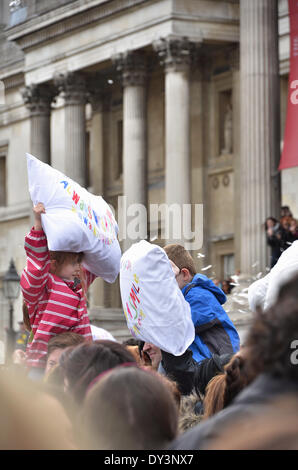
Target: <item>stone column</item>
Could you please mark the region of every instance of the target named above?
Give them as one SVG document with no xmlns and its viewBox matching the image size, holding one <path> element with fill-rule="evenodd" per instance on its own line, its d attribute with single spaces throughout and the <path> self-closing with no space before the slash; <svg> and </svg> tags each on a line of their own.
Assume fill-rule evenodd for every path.
<svg viewBox="0 0 298 470">
<path fill-rule="evenodd" d="M 92 117 L 90 141 L 90 184 L 92 192 L 95 194 L 103 196 L 104 194 L 104 120 L 103 116 L 105 96 L 107 91 L 105 88 L 103 79 L 99 75 L 95 74 L 88 82 L 89 100 L 92 107 Z"/>
<path fill-rule="evenodd" d="M 277 0 L 240 0 L 240 21 L 241 25 L 240 48 L 241 106 L 241 250 L 241 273 L 246 274 L 265 273 L 268 265 L 264 224 L 266 217 L 276 215 L 276 208 L 279 204 L 279 189 L 276 183 L 276 172 L 279 159 L 279 82 Z"/>
<path fill-rule="evenodd" d="M 86 147 L 85 110 L 87 91 L 86 93 L 85 78 L 79 73 L 71 73 L 61 74 L 55 79 L 59 91 L 62 92 L 65 102 L 65 149 L 66 157 L 65 174 L 84 187 L 86 184 Z"/>
<path fill-rule="evenodd" d="M 92 117 L 90 139 L 90 160 L 89 164 L 90 172 L 90 191 L 94 194 L 104 196 L 104 115 L 104 109 L 105 95 L 104 82 L 99 74 L 95 74 L 88 79 L 88 86 L 89 98 L 92 108 Z M 97 277 L 90 287 L 90 307 L 101 307 L 109 305 L 105 301 L 106 291 L 112 289 L 109 284 L 104 282 L 103 278 Z"/>
<path fill-rule="evenodd" d="M 165 193 L 165 201 L 167 205 L 178 204 L 182 212 L 182 205 L 191 203 L 190 153 L 190 70 L 191 52 L 194 45 L 185 38 L 180 39 L 162 39 L 155 42 L 154 47 L 158 54 L 161 62 L 165 69 L 165 148 L 166 156 Z M 178 216 L 174 216 L 173 226 L 170 226 L 170 235 L 181 233 L 180 239 L 183 240 L 182 226 Z M 179 241 L 170 237 L 169 241 Z"/>
<path fill-rule="evenodd" d="M 233 111 L 233 151 L 234 159 L 233 157 L 234 176 L 235 174 L 234 183 L 234 195 L 236 196 L 234 199 L 234 244 L 235 266 L 235 272 L 240 270 L 241 262 L 241 228 L 240 224 L 241 218 L 241 198 L 240 196 L 242 191 L 241 184 L 241 172 L 240 149 L 240 140 L 241 136 L 240 123 L 240 50 L 238 46 L 232 48 L 228 55 L 230 66 L 232 73 L 232 87 L 233 91 L 232 93 L 233 101 L 232 105 Z"/>
<path fill-rule="evenodd" d="M 146 209 L 147 205 L 146 154 L 146 130 L 147 126 L 146 115 L 146 67 L 143 55 L 136 52 L 127 52 L 122 54 L 117 55 L 114 59 L 117 70 L 122 73 L 123 85 L 123 195 L 126 196 L 126 228 L 134 233 L 127 232 L 127 237 L 123 244 L 124 250 L 128 249 L 130 245 L 147 236 L 147 214 Z M 130 206 L 134 204 L 138 204 L 143 206 L 136 209 L 136 212 L 130 212 Z M 135 239 L 129 238 L 131 234 Z"/>
<path fill-rule="evenodd" d="M 49 164 L 51 159 L 50 134 L 50 125 L 51 103 L 55 94 L 54 88 L 47 85 L 35 85 L 33 84 L 22 89 L 21 91 L 25 105 L 30 111 L 30 150 L 31 154 L 45 163 Z"/>
</svg>

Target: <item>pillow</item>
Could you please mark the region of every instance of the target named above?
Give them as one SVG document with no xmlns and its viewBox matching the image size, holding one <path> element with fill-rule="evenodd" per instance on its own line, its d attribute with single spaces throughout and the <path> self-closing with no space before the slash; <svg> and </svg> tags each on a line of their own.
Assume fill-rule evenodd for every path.
<svg viewBox="0 0 298 470">
<path fill-rule="evenodd" d="M 118 227 L 110 207 L 101 196 L 95 196 L 62 173 L 29 154 L 26 154 L 28 174 L 29 190 L 32 201 L 35 206 L 39 201 L 44 204 L 46 213 L 41 215 L 42 227 L 47 237 L 48 247 L 50 251 L 84 252 L 82 265 L 92 273 L 110 283 L 114 282 L 119 273 L 120 268 L 121 250 L 117 239 Z"/>
<path fill-rule="evenodd" d="M 185 299 L 178 285 L 169 260 L 164 250 L 158 246 L 142 240 L 129 248 L 122 256 L 120 267 L 120 289 L 123 308 L 128 328 L 134 337 L 143 341 L 151 343 L 163 350 L 177 356 L 182 355 L 194 340 L 195 332 L 191 316 L 190 305 Z"/>
<path fill-rule="evenodd" d="M 117 342 L 117 341 L 112 334 L 108 331 L 104 329 L 91 324 L 90 326 L 92 335 L 92 339 L 93 341 L 100 340 L 108 340 L 112 341 Z"/>
<path fill-rule="evenodd" d="M 270 272 L 270 276 L 264 302 L 264 309 L 266 310 L 274 304 L 277 300 L 279 293 L 280 288 L 298 274 L 298 240 L 296 240 L 283 252 L 277 262 L 273 267 Z"/>
<path fill-rule="evenodd" d="M 262 309 L 266 310 L 272 306 L 277 300 L 280 288 L 298 273 L 298 240 L 296 240 L 281 255 L 277 262 L 266 276 L 256 281 L 249 286 L 248 293 L 248 299 L 250 308 L 254 311 L 257 305 L 260 305 Z"/>
</svg>

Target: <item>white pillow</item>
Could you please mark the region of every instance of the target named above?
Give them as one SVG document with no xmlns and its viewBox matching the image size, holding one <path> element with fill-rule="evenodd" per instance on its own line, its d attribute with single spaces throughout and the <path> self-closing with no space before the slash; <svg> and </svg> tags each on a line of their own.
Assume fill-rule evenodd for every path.
<svg viewBox="0 0 298 470">
<path fill-rule="evenodd" d="M 191 316 L 190 305 L 185 299 L 178 285 L 169 260 L 164 250 L 158 246 L 143 240 L 133 245 L 124 253 L 121 259 L 120 276 L 120 286 L 122 303 L 128 328 L 133 336 L 143 341 L 151 343 L 163 350 L 178 356 L 184 353 L 194 340 L 195 332 Z"/>
<path fill-rule="evenodd" d="M 290 281 L 294 276 L 298 274 L 298 240 L 296 240 L 282 254 L 270 272 L 270 276 L 264 302 L 264 309 L 266 310 L 275 303 L 278 297 L 279 291 L 282 286 L 286 283 Z"/>
<path fill-rule="evenodd" d="M 95 196 L 62 173 L 29 154 L 26 154 L 27 160 L 29 191 L 34 205 L 41 201 L 44 205 L 46 213 L 41 216 L 43 229 L 47 237 L 48 247 L 50 251 L 84 252 L 83 265 L 92 273 L 110 283 L 114 282 L 119 273 L 120 268 L 121 250 L 117 239 L 118 227 L 111 209 L 101 196 Z"/>
<path fill-rule="evenodd" d="M 298 239 L 292 243 L 292 245 L 284 251 L 272 269 L 265 277 L 254 282 L 248 289 L 248 299 L 250 308 L 254 311 L 257 305 L 259 305 L 265 310 L 272 306 L 277 300 L 280 288 L 298 273 Z"/>
<path fill-rule="evenodd" d="M 91 324 L 90 327 L 91 327 L 92 339 L 93 341 L 100 340 L 108 340 L 112 341 L 117 342 L 117 341 L 112 334 L 108 331 L 104 329 Z"/>
</svg>

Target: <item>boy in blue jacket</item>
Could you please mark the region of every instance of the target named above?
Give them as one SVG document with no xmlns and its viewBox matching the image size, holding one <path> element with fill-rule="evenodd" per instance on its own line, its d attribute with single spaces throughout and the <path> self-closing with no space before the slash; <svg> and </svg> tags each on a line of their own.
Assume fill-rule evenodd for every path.
<svg viewBox="0 0 298 470">
<path fill-rule="evenodd" d="M 211 358 L 213 354 L 221 355 L 226 354 L 234 354 L 240 349 L 240 343 L 239 336 L 235 327 L 222 306 L 227 301 L 226 296 L 223 291 L 219 288 L 207 276 L 200 274 L 196 274 L 194 263 L 191 256 L 183 246 L 176 244 L 171 244 L 164 247 L 176 273 L 176 279 L 185 299 L 189 302 L 196 335 L 194 341 L 189 348 L 192 351 L 194 360 L 199 362 L 207 358 Z"/>
</svg>

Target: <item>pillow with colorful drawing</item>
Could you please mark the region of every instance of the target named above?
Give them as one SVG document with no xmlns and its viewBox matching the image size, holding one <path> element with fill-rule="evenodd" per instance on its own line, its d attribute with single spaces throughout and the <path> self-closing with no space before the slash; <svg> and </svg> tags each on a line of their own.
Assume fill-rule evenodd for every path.
<svg viewBox="0 0 298 470">
<path fill-rule="evenodd" d="M 111 209 L 101 196 L 95 196 L 59 171 L 46 164 L 29 154 L 26 154 L 27 162 L 29 190 L 32 201 L 34 205 L 41 201 L 44 205 L 46 213 L 42 215 L 42 226 L 47 237 L 48 247 L 50 251 L 84 252 L 83 265 L 91 272 L 109 282 L 114 282 L 120 270 L 121 251 L 117 237 L 118 231 L 118 226 Z"/>
<path fill-rule="evenodd" d="M 128 328 L 133 336 L 143 341 L 151 343 L 163 350 L 177 356 L 182 355 L 194 340 L 195 332 L 189 303 L 185 299 L 179 287 L 169 260 L 164 250 L 158 246 L 142 240 L 129 248 L 122 256 L 120 268 L 120 287 L 122 304 Z"/>
</svg>

